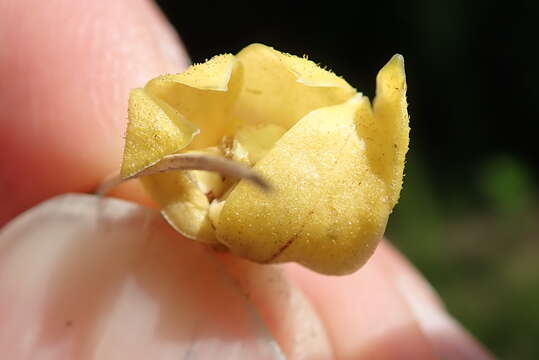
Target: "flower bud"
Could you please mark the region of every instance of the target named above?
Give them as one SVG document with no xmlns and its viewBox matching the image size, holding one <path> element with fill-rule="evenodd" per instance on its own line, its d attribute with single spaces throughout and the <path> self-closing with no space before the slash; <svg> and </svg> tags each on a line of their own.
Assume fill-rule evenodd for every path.
<svg viewBox="0 0 539 360">
<path fill-rule="evenodd" d="M 378 74 L 376 95 L 373 104 L 341 78 L 306 59 L 282 53 L 263 45 L 249 45 L 237 55 L 221 55 L 176 75 L 165 75 L 152 80 L 142 89 L 133 90 L 129 104 L 129 121 L 121 176 L 128 178 L 144 173 L 141 179 L 149 193 L 162 207 L 162 213 L 172 226 L 185 236 L 196 240 L 224 245 L 232 252 L 250 260 L 262 263 L 296 262 L 324 274 L 346 274 L 357 270 L 370 256 L 383 235 L 388 217 L 399 198 L 409 133 L 403 56 L 395 55 Z M 217 168 L 177 171 L 149 175 L 147 170 L 172 154 L 201 154 L 208 157 L 222 157 L 251 168 L 271 186 L 271 192 L 236 177 L 233 170 L 225 175 Z"/>
</svg>

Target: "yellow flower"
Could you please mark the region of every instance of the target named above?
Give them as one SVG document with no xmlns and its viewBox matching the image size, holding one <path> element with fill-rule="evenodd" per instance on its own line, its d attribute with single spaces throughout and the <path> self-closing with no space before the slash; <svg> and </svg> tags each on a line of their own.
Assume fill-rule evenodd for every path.
<svg viewBox="0 0 539 360">
<path fill-rule="evenodd" d="M 210 243 L 222 244 L 235 254 L 260 263 L 298 262 L 316 271 L 327 274 L 345 274 L 355 271 L 369 258 L 384 232 L 388 217 L 399 198 L 409 133 L 403 57 L 395 55 L 378 74 L 376 96 L 372 108 L 368 98 L 359 93 L 343 79 L 308 60 L 280 52 L 260 44 L 252 44 L 236 55 L 219 55 L 202 64 L 192 66 L 181 74 L 160 76 L 148 82 L 144 88 L 132 90 L 129 102 L 129 119 L 121 176 L 127 178 L 145 175 L 140 179 L 151 195 L 162 207 L 162 213 L 171 225 L 186 237 Z M 185 158 L 212 159 L 223 157 L 248 166 L 268 182 L 273 191 L 266 191 L 247 181 L 238 179 L 211 164 L 199 168 L 218 172 L 195 170 L 173 171 L 147 175 L 147 169 L 157 166 L 175 153 L 188 154 Z"/>
</svg>

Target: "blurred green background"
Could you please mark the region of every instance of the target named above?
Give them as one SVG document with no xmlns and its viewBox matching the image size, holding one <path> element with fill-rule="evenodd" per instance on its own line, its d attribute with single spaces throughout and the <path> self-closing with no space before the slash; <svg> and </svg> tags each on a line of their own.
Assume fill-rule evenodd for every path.
<svg viewBox="0 0 539 360">
<path fill-rule="evenodd" d="M 236 52 L 249 43 L 260 42 L 297 55 L 308 54 L 310 58 L 331 68 L 369 96 L 373 97 L 375 74 L 396 51 L 404 55 L 407 68 L 412 134 L 403 195 L 389 223 L 388 236 L 420 269 L 442 296 L 450 311 L 478 338 L 503 359 L 539 359 L 539 243 L 538 158 L 536 154 L 539 130 L 539 69 L 537 65 L 539 2 L 516 0 L 505 2 L 478 0 L 351 2 L 223 2 L 198 1 L 188 3 L 162 0 L 158 2 L 179 32 L 194 62 L 201 62 L 217 53 Z"/>
</svg>

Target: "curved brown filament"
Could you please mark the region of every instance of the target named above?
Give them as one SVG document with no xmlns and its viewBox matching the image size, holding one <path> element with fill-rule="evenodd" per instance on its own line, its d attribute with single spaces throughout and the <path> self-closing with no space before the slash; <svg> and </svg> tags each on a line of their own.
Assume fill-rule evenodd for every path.
<svg viewBox="0 0 539 360">
<path fill-rule="evenodd" d="M 238 162 L 221 157 L 198 154 L 173 154 L 164 157 L 162 160 L 153 165 L 148 167 L 136 174 L 126 178 L 122 178 L 119 174 L 114 175 L 107 178 L 98 186 L 94 193 L 101 196 L 105 195 L 113 188 L 125 181 L 154 174 L 179 170 L 200 170 L 216 172 L 226 176 L 245 179 L 255 184 L 265 191 L 272 190 L 267 181 L 250 168 Z"/>
</svg>

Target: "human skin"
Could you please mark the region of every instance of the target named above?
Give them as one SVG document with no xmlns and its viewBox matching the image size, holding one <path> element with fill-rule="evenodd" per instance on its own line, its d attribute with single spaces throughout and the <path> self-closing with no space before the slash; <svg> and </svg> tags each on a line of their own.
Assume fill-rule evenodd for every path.
<svg viewBox="0 0 539 360">
<path fill-rule="evenodd" d="M 162 348 L 157 337 L 143 333 L 150 313 L 144 291 L 153 291 L 152 306 L 169 310 L 167 342 L 172 343 L 189 341 L 174 335 L 186 330 L 173 305 L 181 303 L 184 290 L 177 279 L 200 268 L 196 262 L 188 269 L 182 267 L 181 254 L 194 250 L 203 259 L 216 259 L 242 291 L 249 294 L 249 300 L 289 359 L 490 359 L 490 355 L 448 315 L 434 291 L 405 259 L 387 242 L 383 242 L 367 265 L 354 274 L 340 277 L 321 276 L 294 264 L 275 267 L 259 266 L 225 254 L 217 255 L 193 249 L 193 243 L 166 229 L 157 219 L 148 230 L 160 240 L 152 243 L 152 250 L 135 255 L 138 268 L 120 265 L 134 245 L 128 242 L 116 247 L 95 240 L 95 247 L 84 244 L 86 252 L 66 253 L 70 258 L 64 258 L 65 270 L 71 274 L 68 281 L 53 277 L 53 267 L 42 267 L 45 260 L 55 261 L 59 249 L 44 241 L 16 251 L 0 237 L 0 354 L 11 354 L 10 359 L 49 358 L 59 359 L 84 358 L 159 358 Z M 1 126 L 0 137 L 0 227 L 23 211 L 52 196 L 68 192 L 89 192 L 105 177 L 116 170 L 120 164 L 126 123 L 126 107 L 129 90 L 160 74 L 179 72 L 188 65 L 188 57 L 175 34 L 155 5 L 142 0 L 76 2 L 67 0 L 35 1 L 6 0 L 0 3 L 0 74 L 3 80 L 0 89 Z M 134 182 L 116 191 L 117 196 L 150 206 L 151 202 Z M 135 270 L 139 277 L 151 279 L 151 286 L 131 292 L 123 281 Z M 77 331 L 59 331 L 57 319 L 67 306 L 72 322 L 64 324 Z M 206 283 L 207 294 L 219 294 L 218 283 Z M 106 271 L 118 275 L 118 282 L 107 281 Z M 70 339 L 72 346 L 54 347 L 65 338 Z M 37 326 L 41 329 L 30 340 L 27 332 Z M 203 299 L 192 311 L 202 311 L 206 304 Z M 135 336 L 145 346 L 138 346 L 128 340 Z M 104 300 L 125 306 L 101 306 Z M 87 319 L 90 315 L 100 319 L 99 326 Z M 100 273 L 95 264 L 105 267 Z M 223 304 L 225 310 L 235 304 Z M 63 296 L 48 296 L 54 292 Z"/>
</svg>

